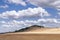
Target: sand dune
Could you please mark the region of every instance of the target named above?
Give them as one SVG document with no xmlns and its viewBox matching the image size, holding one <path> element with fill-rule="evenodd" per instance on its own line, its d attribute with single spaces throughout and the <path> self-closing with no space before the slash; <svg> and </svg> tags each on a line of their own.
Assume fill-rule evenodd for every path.
<svg viewBox="0 0 60 40">
<path fill-rule="evenodd" d="M 38 29 L 40 28 L 36 28 L 32 29 L 29 29 L 24 32 L 20 32 L 12 33 L 0 34 L 0 40 L 60 40 L 60 28 L 44 28 Z"/>
<path fill-rule="evenodd" d="M 19 33 L 26 34 L 30 34 L 28 33 L 33 34 L 60 34 L 60 28 L 33 28 L 29 29 L 23 32 L 17 32 L 13 34 L 21 34 Z"/>
</svg>

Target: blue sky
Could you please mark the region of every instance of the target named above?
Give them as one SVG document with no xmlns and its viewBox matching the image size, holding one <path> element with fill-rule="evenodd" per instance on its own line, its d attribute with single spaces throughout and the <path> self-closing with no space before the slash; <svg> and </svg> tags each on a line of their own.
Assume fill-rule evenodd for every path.
<svg viewBox="0 0 60 40">
<path fill-rule="evenodd" d="M 6 11 L 10 11 L 15 10 L 17 11 L 26 9 L 30 8 L 34 8 L 39 7 L 30 3 L 26 3 L 28 4 L 25 6 L 19 4 L 17 5 L 13 3 L 14 4 L 10 3 L 10 4 L 5 2 L 4 0 L 0 0 L 1 2 L 0 1 L 0 6 L 2 6 L 8 5 L 8 8 L 2 8 L 0 7 L 0 13 L 2 13 Z M 57 13 L 58 13 L 56 9 L 51 7 L 42 7 L 49 12 L 51 14 L 52 14 L 53 17 L 57 15 Z"/>
<path fill-rule="evenodd" d="M 17 5 L 13 3 L 12 5 L 12 3 L 10 4 L 3 1 L 5 0 L 0 0 L 1 2 L 0 1 L 0 6 L 3 6 L 8 5 L 10 7 L 3 9 L 5 8 L 0 8 L 1 9 L 0 12 L 8 11 L 15 10 L 17 11 L 29 8 L 29 7 L 33 8 L 38 7 L 30 3 L 26 3 L 28 4 L 25 6 L 19 4 Z"/>
<path fill-rule="evenodd" d="M 59 3 L 60 5 L 60 0 L 0 0 L 0 33 L 3 32 L 10 32 L 20 29 L 31 26 L 32 25 L 41 25 L 47 27 L 59 27 L 60 25 L 60 7 Z"/>
</svg>

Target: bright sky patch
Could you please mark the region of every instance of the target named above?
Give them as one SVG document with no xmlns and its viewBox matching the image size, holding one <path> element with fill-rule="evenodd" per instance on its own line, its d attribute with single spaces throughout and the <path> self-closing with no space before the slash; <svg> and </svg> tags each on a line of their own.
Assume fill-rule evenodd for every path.
<svg viewBox="0 0 60 40">
<path fill-rule="evenodd" d="M 3 32 L 10 32 L 21 29 L 27 27 L 31 26 L 32 25 L 41 25 L 47 27 L 59 27 L 60 25 L 60 0 L 7 0 L 3 1 L 5 0 L 0 0 L 0 33 Z"/>
</svg>

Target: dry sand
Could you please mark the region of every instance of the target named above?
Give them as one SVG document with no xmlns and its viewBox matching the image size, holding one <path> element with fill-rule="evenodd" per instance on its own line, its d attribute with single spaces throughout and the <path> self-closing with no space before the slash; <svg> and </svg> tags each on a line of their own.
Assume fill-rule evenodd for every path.
<svg viewBox="0 0 60 40">
<path fill-rule="evenodd" d="M 24 31 L 26 32 L 22 32 L 10 33 L 4 34 L 0 34 L 0 40 L 60 40 L 60 28 L 40 28 L 42 29 L 36 28 L 37 29 L 33 28 L 35 29 L 31 29 Z"/>
<path fill-rule="evenodd" d="M 60 28 L 33 28 L 29 29 L 23 32 L 17 32 L 13 34 L 60 34 Z"/>
</svg>

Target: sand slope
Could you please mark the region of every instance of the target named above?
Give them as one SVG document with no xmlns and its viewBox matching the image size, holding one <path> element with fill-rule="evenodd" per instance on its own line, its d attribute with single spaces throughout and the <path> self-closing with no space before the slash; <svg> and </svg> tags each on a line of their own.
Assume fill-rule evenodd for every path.
<svg viewBox="0 0 60 40">
<path fill-rule="evenodd" d="M 42 29 L 36 28 L 37 29 L 33 28 L 35 29 L 29 29 L 24 32 L 9 33 L 5 34 L 0 34 L 0 40 L 60 40 L 60 28 L 40 28 Z"/>
<path fill-rule="evenodd" d="M 19 33 L 24 34 L 60 34 L 60 28 L 32 28 L 30 29 L 29 29 L 23 32 L 17 32 L 13 34 L 21 34 Z"/>
</svg>

